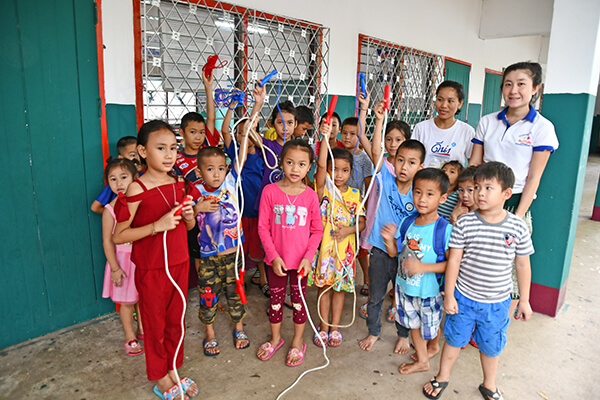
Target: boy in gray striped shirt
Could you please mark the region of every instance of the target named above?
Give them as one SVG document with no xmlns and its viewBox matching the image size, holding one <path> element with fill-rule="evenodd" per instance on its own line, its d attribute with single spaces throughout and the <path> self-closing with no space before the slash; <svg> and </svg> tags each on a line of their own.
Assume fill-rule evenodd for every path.
<svg viewBox="0 0 600 400">
<path fill-rule="evenodd" d="M 508 166 L 499 162 L 491 162 L 480 165 L 475 174 L 475 198 L 479 209 L 461 216 L 455 224 L 449 244 L 450 250 L 446 271 L 444 309 L 447 314 L 444 329 L 446 340 L 442 351 L 439 373 L 423 389 L 424 396 L 431 399 L 438 399 L 448 385 L 450 373 L 462 347 L 468 343 L 472 335 L 480 350 L 484 381 L 478 388 L 484 399 L 503 399 L 495 383 L 499 357 L 506 343 L 506 331 L 510 320 L 509 311 L 512 286 L 512 262 L 515 261 L 520 294 L 520 298 L 515 318 L 527 321 L 533 314 L 528 300 L 531 275 L 529 256 L 534 252 L 529 231 L 523 220 L 503 209 L 504 202 L 511 197 L 515 174 Z"/>
</svg>

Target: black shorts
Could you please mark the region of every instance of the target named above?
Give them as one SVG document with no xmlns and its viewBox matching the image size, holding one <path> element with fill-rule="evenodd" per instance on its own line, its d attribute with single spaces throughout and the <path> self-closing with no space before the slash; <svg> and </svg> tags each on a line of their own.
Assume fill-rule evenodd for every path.
<svg viewBox="0 0 600 400">
<path fill-rule="evenodd" d="M 196 222 L 193 228 L 187 232 L 188 251 L 190 258 L 194 258 L 198 259 L 201 257 L 200 252 L 200 246 L 198 240 L 200 234 L 200 230 L 197 221 Z"/>
</svg>

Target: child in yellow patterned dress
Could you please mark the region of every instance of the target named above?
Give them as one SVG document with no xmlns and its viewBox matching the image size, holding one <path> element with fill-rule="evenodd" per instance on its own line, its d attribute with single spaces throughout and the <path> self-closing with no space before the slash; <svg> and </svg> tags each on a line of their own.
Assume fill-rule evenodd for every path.
<svg viewBox="0 0 600 400">
<path fill-rule="evenodd" d="M 319 151 L 317 171 L 315 175 L 315 185 L 320 202 L 324 233 L 317 260 L 308 281 L 309 285 L 315 284 L 319 289 L 320 302 L 318 305 L 321 319 L 319 331 L 314 338 L 315 345 L 321 346 L 320 337 L 326 345 L 337 347 L 343 342 L 339 327 L 346 292 L 352 293 L 354 289 L 353 281 L 355 272 L 356 224 L 358 219 L 359 232 L 365 228 L 364 210 L 359 210 L 361 199 L 359 190 L 345 185 L 351 174 L 353 163 L 353 156 L 348 150 L 340 148 L 332 149 L 333 161 L 330 157 L 328 147 L 331 125 L 324 124 L 321 129 L 323 137 Z"/>
</svg>

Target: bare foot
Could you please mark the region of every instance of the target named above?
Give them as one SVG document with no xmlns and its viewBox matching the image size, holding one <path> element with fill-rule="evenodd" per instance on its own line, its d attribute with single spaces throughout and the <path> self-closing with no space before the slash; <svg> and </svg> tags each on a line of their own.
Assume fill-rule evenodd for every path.
<svg viewBox="0 0 600 400">
<path fill-rule="evenodd" d="M 378 337 L 376 336 L 368 335 L 368 336 L 359 342 L 359 347 L 364 350 L 366 351 L 370 351 L 375 343 L 378 339 Z"/>
<path fill-rule="evenodd" d="M 438 382 L 437 377 L 435 377 L 423 387 L 423 392 L 426 393 L 432 397 L 430 398 L 437 398 L 439 397 L 441 392 L 448 386 L 448 381 L 439 381 Z M 435 382 L 437 386 L 435 388 L 431 382 Z"/>
<path fill-rule="evenodd" d="M 439 353 L 440 349 L 439 343 L 437 342 L 429 341 L 427 345 L 427 350 L 428 360 L 432 359 L 435 355 Z M 416 355 L 416 353 L 414 353 L 410 356 L 413 361 L 418 361 Z"/>
<path fill-rule="evenodd" d="M 431 368 L 428 361 L 424 363 L 413 362 L 415 363 L 403 363 L 399 368 L 399 372 L 406 375 L 411 374 L 417 372 L 422 372 L 427 371 Z"/>
<path fill-rule="evenodd" d="M 163 393 L 167 391 L 172 388 L 175 384 L 175 381 L 172 379 L 170 375 L 172 371 L 169 371 L 169 374 L 162 378 L 157 381 L 157 386 L 160 392 Z M 183 395 L 185 396 L 178 395 L 180 396 L 175 397 L 174 400 L 182 400 L 182 396 L 184 400 L 188 400 L 189 398 L 188 394 L 187 393 Z M 196 393 L 197 391 L 197 386 L 196 388 Z"/>
<path fill-rule="evenodd" d="M 396 345 L 394 349 L 394 353 L 404 355 L 402 354 L 407 354 L 410 350 L 410 342 L 408 338 L 409 337 L 405 338 L 399 337 Z"/>
</svg>

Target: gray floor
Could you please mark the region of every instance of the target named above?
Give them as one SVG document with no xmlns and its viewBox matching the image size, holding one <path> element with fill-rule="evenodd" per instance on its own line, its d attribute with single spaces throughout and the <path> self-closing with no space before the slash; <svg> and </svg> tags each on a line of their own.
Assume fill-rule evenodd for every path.
<svg viewBox="0 0 600 400">
<path fill-rule="evenodd" d="M 600 243 L 600 223 L 590 220 L 600 169 L 600 158 L 594 157 L 589 160 L 565 305 L 556 318 L 535 314 L 528 323 L 513 321 L 509 328 L 509 343 L 501 358 L 497 382 L 506 399 L 591 399 L 598 390 L 598 357 L 597 340 L 600 309 L 593 304 L 600 304 L 600 255 L 597 250 Z M 153 399 L 152 384 L 146 380 L 144 357 L 126 357 L 122 344 L 122 329 L 117 314 L 107 316 L 35 339 L 0 351 L 0 398 L 21 399 L 27 398 L 46 399 Z M 180 372 L 199 382 L 201 399 L 274 399 L 304 371 L 324 363 L 323 352 L 311 343 L 312 332 L 305 332 L 308 349 L 305 363 L 299 368 L 287 368 L 284 363 L 287 344 L 269 362 L 260 362 L 255 355 L 257 347 L 268 338 L 269 326 L 265 312 L 268 301 L 254 285 L 249 285 L 249 309 L 245 327 L 253 343 L 248 350 L 233 349 L 231 330 L 233 326 L 226 313 L 220 313 L 215 325 L 221 344 L 221 355 L 210 359 L 202 354 L 203 329 L 197 317 L 198 297 L 194 291 L 190 292 L 187 317 L 188 334 L 185 341 L 185 362 Z M 431 372 L 401 376 L 396 368 L 409 357 L 392 354 L 396 332 L 392 324 L 384 323 L 382 336 L 370 353 L 360 350 L 357 343 L 367 333 L 364 321 L 358 317 L 351 327 L 343 330 L 344 342 L 341 347 L 327 350 L 332 363 L 328 368 L 309 374 L 283 398 L 289 399 L 322 398 L 342 399 L 387 398 L 422 399 L 421 387 L 437 371 L 439 356 L 433 359 Z M 482 379 L 477 350 L 469 346 L 461 354 L 454 368 L 449 389 L 444 394 L 443 399 L 481 399 L 477 388 Z M 288 342 L 292 335 L 291 311 L 285 309 L 282 335 Z M 347 296 L 343 322 L 351 322 L 353 297 Z M 315 319 L 315 290 L 309 290 L 309 303 Z M 358 308 L 366 298 L 358 296 Z M 359 271 L 357 282 L 363 282 Z"/>
</svg>

